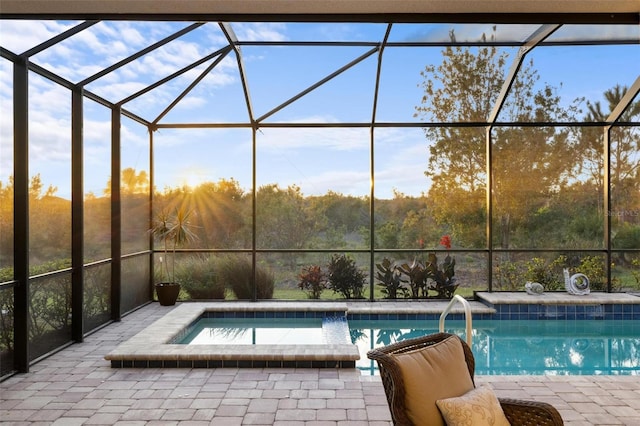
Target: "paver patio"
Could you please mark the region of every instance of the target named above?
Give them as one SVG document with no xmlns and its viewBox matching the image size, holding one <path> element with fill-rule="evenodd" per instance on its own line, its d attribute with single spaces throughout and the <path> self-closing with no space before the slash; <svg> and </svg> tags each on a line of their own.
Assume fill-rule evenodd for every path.
<svg viewBox="0 0 640 426">
<path fill-rule="evenodd" d="M 80 344 L 74 344 L 34 365 L 29 373 L 16 375 L 0 383 L 0 423 L 10 425 L 269 425 L 287 426 L 308 425 L 324 426 L 391 425 L 390 416 L 379 376 L 363 376 L 356 369 L 132 369 L 112 369 L 104 356 L 117 346 L 172 309 L 153 303 L 124 317 L 121 322 L 111 324 L 89 336 Z M 476 383 L 489 383 L 498 395 L 549 402 L 558 409 L 567 425 L 640 425 L 640 378 L 636 376 L 477 376 Z"/>
</svg>

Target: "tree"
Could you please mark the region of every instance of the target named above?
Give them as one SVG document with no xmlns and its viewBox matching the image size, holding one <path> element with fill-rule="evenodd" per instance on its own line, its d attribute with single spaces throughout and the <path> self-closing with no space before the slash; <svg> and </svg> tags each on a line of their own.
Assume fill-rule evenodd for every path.
<svg viewBox="0 0 640 426">
<path fill-rule="evenodd" d="M 190 207 L 197 212 L 197 223 L 201 242 L 205 248 L 240 248 L 248 246 L 250 239 L 247 230 L 247 222 L 252 223 L 247 218 L 251 210 L 244 193 L 238 181 L 231 179 L 220 179 L 216 182 L 204 182 L 194 189 L 191 196 L 193 205 Z"/>
<path fill-rule="evenodd" d="M 28 190 L 29 197 L 30 255 L 31 262 L 36 265 L 42 262 L 70 257 L 71 237 L 71 205 L 69 201 L 56 196 L 58 188 L 52 185 L 45 188 L 39 173 L 30 178 Z M 0 268 L 4 265 L 12 265 L 14 256 L 13 252 L 14 200 L 14 177 L 10 176 L 6 185 L 0 182 Z"/>
<path fill-rule="evenodd" d="M 121 193 L 126 194 L 144 194 L 148 193 L 149 187 L 149 178 L 147 172 L 143 170 L 138 172 L 133 168 L 126 168 L 121 171 Z M 110 177 L 106 187 L 103 191 L 105 196 L 111 195 L 112 181 Z"/>
<path fill-rule="evenodd" d="M 14 205 L 14 190 L 13 177 L 10 176 L 7 185 L 0 181 L 0 269 L 4 267 L 13 266 L 14 254 L 13 255 Z M 4 280 L 0 279 L 0 282 Z"/>
<path fill-rule="evenodd" d="M 499 245 L 508 249 L 512 231 L 550 197 L 566 179 L 572 163 L 566 160 L 572 148 L 567 131 L 547 127 L 533 126 L 495 128 L 493 135 L 493 186 L 495 227 Z M 430 141 L 428 167 L 424 174 L 433 180 L 428 195 L 438 223 L 448 223 L 458 241 L 467 246 L 484 245 L 484 240 L 477 237 L 484 234 L 484 218 L 486 195 L 486 146 L 487 140 L 485 126 L 469 127 L 453 125 L 449 127 L 427 127 L 423 130 Z M 442 51 L 443 61 L 439 66 L 429 65 L 422 71 L 424 95 L 420 105 L 416 106 L 415 116 L 425 121 L 473 123 L 483 123 L 487 121 L 499 95 L 506 73 L 508 55 L 494 47 L 447 47 Z M 539 122 L 569 120 L 576 111 L 575 105 L 566 109 L 560 106 L 560 99 L 554 88 L 546 84 L 541 87 L 537 86 L 538 76 L 531 60 L 520 68 L 501 111 L 500 121 Z M 453 32 L 450 39 L 455 40 Z"/>
<path fill-rule="evenodd" d="M 277 184 L 268 184 L 260 187 L 257 192 L 256 233 L 257 243 L 259 248 L 282 249 L 299 249 L 304 248 L 308 242 L 316 233 L 316 229 L 306 206 L 305 200 L 299 187 L 291 185 L 284 189 L 280 188 Z M 282 258 L 290 268 L 295 268 L 295 256 L 288 255 Z"/>
<path fill-rule="evenodd" d="M 633 126 L 613 126 L 610 135 L 610 176 L 612 200 L 612 208 L 618 210 L 632 209 L 640 207 L 640 201 L 637 194 L 640 187 L 640 130 Z M 583 156 L 581 171 L 589 176 L 602 198 L 605 185 L 603 172 L 605 168 L 604 149 L 604 133 L 601 127 L 584 127 L 581 133 L 579 148 Z M 605 122 L 610 114 L 619 103 L 629 88 L 617 85 L 603 93 L 607 103 L 605 111 L 599 101 L 593 102 L 587 101 L 587 113 L 584 118 L 585 122 Z M 636 101 L 625 110 L 619 121 L 624 122 L 637 122 L 640 117 L 640 101 Z M 623 221 L 633 220 L 633 215 L 615 215 Z"/>
</svg>

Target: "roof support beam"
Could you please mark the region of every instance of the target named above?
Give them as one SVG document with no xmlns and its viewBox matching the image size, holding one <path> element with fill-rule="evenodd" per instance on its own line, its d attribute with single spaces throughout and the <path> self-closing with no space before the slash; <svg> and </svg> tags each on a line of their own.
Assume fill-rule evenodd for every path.
<svg viewBox="0 0 640 426">
<path fill-rule="evenodd" d="M 139 91 L 123 99 L 116 104 L 118 105 L 123 105 L 144 94 L 179 76 L 204 63 L 217 56 L 222 54 L 226 54 L 231 47 L 227 46 L 211 54 L 204 57 L 197 61 L 154 83 Z"/>
<path fill-rule="evenodd" d="M 153 120 L 153 124 L 155 125 L 176 105 L 197 85 L 225 58 L 230 51 L 231 50 L 227 50 L 217 57 L 213 63 L 206 68 L 204 72 L 203 72 L 179 95 L 162 112 Z"/>
<path fill-rule="evenodd" d="M 237 62 L 240 79 L 242 86 L 250 122 L 254 125 L 255 124 L 253 107 L 250 94 L 248 82 L 246 78 L 244 61 L 242 55 L 237 36 L 233 30 L 231 24 L 227 22 L 220 22 L 219 24 L 222 31 L 229 42 L 235 53 Z"/>
<path fill-rule="evenodd" d="M 370 56 L 381 49 L 377 46 L 339 69 L 291 98 L 257 119 L 258 122 L 260 122 L 284 108 L 327 82 Z"/>
<path fill-rule="evenodd" d="M 616 106 L 606 120 L 608 123 L 612 123 L 620 119 L 626 109 L 631 103 L 636 96 L 640 93 L 640 75 L 635 81 Z"/>
<path fill-rule="evenodd" d="M 512 64 L 509 73 L 504 82 L 493 109 L 488 119 L 488 123 L 494 123 L 504 103 L 527 53 L 558 29 L 561 25 L 553 24 L 555 25 L 545 25 L 541 27 L 529 37 L 519 50 L 517 58 Z"/>
<path fill-rule="evenodd" d="M 58 43 L 63 41 L 76 34 L 90 27 L 99 22 L 100 21 L 95 20 L 93 21 L 87 21 L 72 28 L 28 50 L 23 52 L 22 56 L 26 57 L 30 57 Z"/>
<path fill-rule="evenodd" d="M 84 86 L 119 68 L 170 42 L 198 28 L 205 23 L 195 23 L 145 48 L 107 68 L 89 77 L 78 83 L 79 86 Z"/>
</svg>

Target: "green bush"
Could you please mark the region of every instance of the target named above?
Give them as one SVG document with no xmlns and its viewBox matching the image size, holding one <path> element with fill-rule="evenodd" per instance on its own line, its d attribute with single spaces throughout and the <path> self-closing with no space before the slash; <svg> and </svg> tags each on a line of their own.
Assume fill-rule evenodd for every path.
<svg viewBox="0 0 640 426">
<path fill-rule="evenodd" d="M 13 288 L 8 287 L 6 288 L 0 288 L 0 353 L 9 350 L 13 350 L 14 334 L 13 332 L 14 328 L 14 295 Z M 8 272 L 7 270 L 13 268 L 2 268 L 5 270 L 0 270 L 0 276 Z M 13 272 L 11 269 L 11 274 L 13 277 Z M 4 370 L 0 369 L 0 373 Z"/>
<path fill-rule="evenodd" d="M 85 321 L 84 326 L 85 331 L 92 330 L 97 327 L 108 322 L 111 317 L 110 312 L 111 294 L 110 290 L 111 284 L 111 264 L 102 264 L 86 268 L 84 272 L 84 309 L 83 313 Z"/>
<path fill-rule="evenodd" d="M 400 268 L 391 260 L 385 257 L 381 262 L 376 264 L 376 273 L 375 277 L 378 281 L 378 285 L 381 289 L 382 294 L 384 294 L 386 299 L 396 299 L 401 294 L 404 298 L 409 297 L 410 293 L 408 289 L 403 284 L 407 282 L 402 277 Z"/>
<path fill-rule="evenodd" d="M 57 332 L 69 329 L 71 324 L 71 273 L 47 276 L 30 281 L 29 304 L 29 341 L 33 346 L 35 355 L 40 355 L 54 348 L 56 343 L 52 337 L 47 337 Z M 14 316 L 13 291 L 2 290 L 0 300 L 0 307 L 2 311 L 0 318 L 0 349 L 11 349 L 13 344 L 13 324 Z M 70 268 L 70 259 L 58 259 L 31 266 L 29 272 L 32 277 L 49 272 Z M 13 280 L 14 273 L 13 268 L 1 268 L 0 273 L 0 282 Z"/>
<path fill-rule="evenodd" d="M 224 282 L 220 277 L 220 267 L 221 261 L 215 257 L 205 256 L 201 257 L 193 256 L 181 261 L 177 269 L 176 278 L 181 286 L 191 299 L 225 299 L 225 286 Z"/>
<path fill-rule="evenodd" d="M 612 240 L 612 246 L 617 249 L 634 249 L 640 247 L 640 226 L 637 226 L 624 223 L 617 232 L 615 236 Z"/>
<path fill-rule="evenodd" d="M 509 260 L 499 260 L 495 266 L 495 271 L 493 285 L 495 290 L 514 291 L 521 290 L 525 284 L 522 279 L 523 274 L 523 264 Z"/>
<path fill-rule="evenodd" d="M 415 298 L 424 298 L 428 296 L 427 282 L 430 277 L 429 272 L 423 263 L 418 259 L 414 259 L 412 264 L 404 263 L 398 267 L 399 271 L 407 277 L 410 290 L 410 297 Z"/>
<path fill-rule="evenodd" d="M 556 259 L 548 263 L 545 259 L 537 257 L 532 258 L 532 260 L 525 263 L 526 269 L 527 269 L 524 275 L 525 280 L 528 281 L 537 282 L 543 285 L 545 291 L 553 291 L 558 289 L 564 285 L 564 279 L 562 271 L 563 265 L 566 264 L 566 256 L 558 256 Z"/>
<path fill-rule="evenodd" d="M 221 274 L 220 278 L 225 285 L 233 292 L 237 299 L 253 299 L 254 291 L 254 284 L 251 261 L 246 257 L 234 256 L 227 256 L 221 263 L 220 270 Z M 256 278 L 255 282 L 257 299 L 269 299 L 273 298 L 274 286 L 275 279 L 272 273 L 259 265 L 256 265 Z"/>
<path fill-rule="evenodd" d="M 343 254 L 339 255 L 333 255 L 327 267 L 328 273 L 328 285 L 330 289 L 348 299 L 353 298 L 363 298 L 364 286 L 366 282 L 366 275 L 357 267 L 354 259 Z"/>
<path fill-rule="evenodd" d="M 580 262 L 580 266 L 576 268 L 576 272 L 586 275 L 589 280 L 590 289 L 594 291 L 607 291 L 607 278 L 604 258 L 597 256 L 584 256 Z M 612 290 L 616 292 L 619 288 L 619 279 L 612 277 Z"/>
</svg>

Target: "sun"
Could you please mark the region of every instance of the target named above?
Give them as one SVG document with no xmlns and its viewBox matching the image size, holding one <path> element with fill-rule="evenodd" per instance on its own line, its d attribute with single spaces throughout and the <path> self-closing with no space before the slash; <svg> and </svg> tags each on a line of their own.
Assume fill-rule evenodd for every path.
<svg viewBox="0 0 640 426">
<path fill-rule="evenodd" d="M 206 182 L 210 180 L 209 176 L 210 172 L 203 169 L 192 167 L 182 171 L 182 172 L 178 174 L 179 178 L 180 186 L 187 186 L 192 189 L 193 189 Z"/>
</svg>

